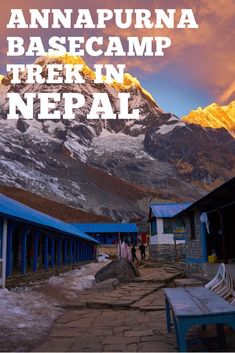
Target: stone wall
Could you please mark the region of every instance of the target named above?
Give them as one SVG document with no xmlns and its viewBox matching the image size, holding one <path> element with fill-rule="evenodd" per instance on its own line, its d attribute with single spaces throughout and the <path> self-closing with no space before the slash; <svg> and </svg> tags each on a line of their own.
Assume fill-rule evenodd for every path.
<svg viewBox="0 0 235 353">
<path fill-rule="evenodd" d="M 200 214 L 199 210 L 194 212 L 195 235 L 195 239 L 191 239 L 191 234 L 189 217 L 185 216 L 184 220 L 186 227 L 185 249 L 186 259 L 186 274 L 189 276 L 193 274 L 198 274 L 203 272 L 203 269 L 205 265 L 203 258 L 202 249 L 202 240 L 201 229 Z"/>
<path fill-rule="evenodd" d="M 175 249 L 175 245 L 169 244 L 160 244 L 156 245 L 150 245 L 149 250 L 149 255 L 151 260 L 156 261 L 167 263 L 173 263 L 177 261 L 183 261 L 185 258 L 185 244 L 177 244 Z"/>
<path fill-rule="evenodd" d="M 195 233 L 195 239 L 191 239 L 191 234 L 189 217 L 185 217 L 184 219 L 186 226 L 186 237 L 185 248 L 186 256 L 187 258 L 202 259 L 202 252 L 201 233 L 201 228 L 200 215 L 199 211 L 194 213 Z"/>
</svg>

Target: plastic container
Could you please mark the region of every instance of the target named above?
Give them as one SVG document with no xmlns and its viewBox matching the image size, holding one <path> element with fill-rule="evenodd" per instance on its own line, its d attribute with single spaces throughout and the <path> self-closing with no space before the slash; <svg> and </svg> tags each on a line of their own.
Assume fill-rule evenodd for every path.
<svg viewBox="0 0 235 353">
<path fill-rule="evenodd" d="M 209 256 L 208 257 L 208 262 L 211 263 L 217 263 L 218 259 L 216 255 L 211 255 Z"/>
</svg>

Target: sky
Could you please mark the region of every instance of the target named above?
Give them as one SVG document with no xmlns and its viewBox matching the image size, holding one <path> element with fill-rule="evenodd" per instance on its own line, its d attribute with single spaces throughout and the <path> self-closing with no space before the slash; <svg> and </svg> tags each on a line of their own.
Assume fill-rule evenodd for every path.
<svg viewBox="0 0 235 353">
<path fill-rule="evenodd" d="M 138 57 L 112 58 L 102 57 L 96 58 L 88 56 L 83 57 L 90 67 L 96 63 L 109 63 L 114 64 L 125 63 L 127 72 L 138 78 L 144 88 L 150 92 L 164 111 L 173 113 L 181 117 L 200 106 L 205 106 L 214 102 L 225 105 L 235 98 L 235 52 L 234 48 L 235 28 L 234 24 L 235 16 L 235 0 L 111 0 L 65 0 L 43 0 L 39 1 L 33 0 L 8 0 L 1 8 L 0 31 L 1 35 L 0 42 L 0 74 L 6 72 L 6 63 L 32 63 L 37 58 L 29 57 L 7 57 L 7 36 L 22 36 L 27 44 L 29 36 L 41 36 L 46 43 L 52 35 L 61 36 L 103 36 L 105 42 L 109 36 L 119 36 L 125 41 L 126 36 L 170 36 L 172 43 L 171 47 L 166 50 L 164 57 Z M 111 20 L 106 29 L 88 29 L 84 30 L 72 29 L 6 29 L 10 16 L 10 11 L 13 7 L 23 9 L 26 20 L 29 19 L 28 8 L 35 8 L 58 9 L 71 8 L 76 13 L 77 9 L 88 8 L 95 18 L 97 8 L 105 8 L 109 9 L 120 8 L 124 9 L 128 8 L 133 9 L 143 8 L 148 9 L 154 14 L 154 9 L 176 9 L 176 24 L 181 9 L 186 8 L 193 9 L 196 21 L 199 25 L 199 29 L 170 29 L 166 28 L 160 29 L 135 29 L 133 26 L 125 30 L 119 30 Z"/>
</svg>

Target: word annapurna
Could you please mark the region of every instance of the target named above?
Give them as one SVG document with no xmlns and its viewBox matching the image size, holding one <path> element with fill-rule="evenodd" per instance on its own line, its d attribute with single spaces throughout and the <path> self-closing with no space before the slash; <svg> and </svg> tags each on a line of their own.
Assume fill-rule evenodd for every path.
<svg viewBox="0 0 235 353">
<path fill-rule="evenodd" d="M 8 93 L 7 97 L 9 101 L 9 112 L 6 119 L 17 119 L 21 117 L 25 119 L 33 119 L 34 117 L 38 119 L 75 119 L 75 110 L 84 107 L 86 102 L 84 95 L 77 93 L 25 93 L 22 98 L 21 95 L 17 93 Z M 93 99 L 90 111 L 87 115 L 87 119 L 139 119 L 139 109 L 135 109 L 129 114 L 128 101 L 130 97 L 130 93 L 118 93 L 120 112 L 117 114 L 113 112 L 112 106 L 109 97 L 107 93 L 93 93 Z M 34 103 L 39 101 L 39 112 L 35 117 L 34 110 Z M 65 109 L 61 109 L 61 101 L 62 101 Z M 58 104 L 60 109 L 56 109 Z M 65 112 L 62 114 L 61 110 Z"/>
<path fill-rule="evenodd" d="M 148 9 L 96 9 L 96 11 L 92 12 L 88 9 L 62 9 L 44 9 L 40 10 L 36 9 L 29 9 L 29 13 L 25 16 L 31 20 L 27 23 L 22 9 L 12 9 L 11 14 L 7 28 L 90 28 L 106 28 L 110 23 L 114 23 L 119 29 L 134 28 L 144 28 L 148 29 L 155 28 L 198 28 L 192 9 L 183 9 L 179 10 L 173 9 L 156 9 L 152 11 Z"/>
</svg>

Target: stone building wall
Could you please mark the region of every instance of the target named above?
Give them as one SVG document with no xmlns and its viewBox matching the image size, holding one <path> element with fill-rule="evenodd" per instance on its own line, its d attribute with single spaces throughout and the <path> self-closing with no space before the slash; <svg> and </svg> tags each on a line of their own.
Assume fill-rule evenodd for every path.
<svg viewBox="0 0 235 353">
<path fill-rule="evenodd" d="M 156 261 L 167 263 L 173 263 L 177 261 L 183 261 L 185 258 L 185 244 L 177 244 L 176 247 L 172 244 L 157 244 L 155 245 L 150 245 L 149 250 L 149 256 L 151 260 Z"/>
<path fill-rule="evenodd" d="M 194 212 L 195 235 L 195 239 L 191 239 L 191 235 L 190 222 L 189 217 L 185 216 L 184 220 L 186 227 L 185 251 L 186 259 L 186 273 L 189 275 L 196 273 L 202 273 L 205 264 L 204 263 L 203 255 L 202 250 L 202 238 L 201 229 L 200 214 L 199 210 Z"/>
<path fill-rule="evenodd" d="M 186 256 L 187 258 L 202 259 L 202 252 L 201 233 L 201 228 L 200 215 L 199 211 L 194 213 L 195 233 L 195 239 L 191 239 L 191 234 L 189 217 L 185 217 L 184 219 L 186 226 L 186 240 L 185 244 L 186 252 Z"/>
</svg>

